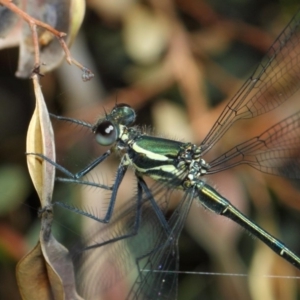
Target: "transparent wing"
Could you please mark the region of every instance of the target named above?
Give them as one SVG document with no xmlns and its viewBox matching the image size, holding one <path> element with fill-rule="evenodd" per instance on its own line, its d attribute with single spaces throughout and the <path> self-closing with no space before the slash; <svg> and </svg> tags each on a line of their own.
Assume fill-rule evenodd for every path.
<svg viewBox="0 0 300 300">
<path fill-rule="evenodd" d="M 204 153 L 208 151 L 224 134 L 234 122 L 240 119 L 252 118 L 270 111 L 274 109 L 283 103 L 300 88 L 300 66 L 299 62 L 300 58 L 300 48 L 299 44 L 300 36 L 300 11 L 298 11 L 291 21 L 275 41 L 258 67 L 233 98 L 227 105 L 201 144 Z"/>
<path fill-rule="evenodd" d="M 260 135 L 236 146 L 219 157 L 209 163 L 211 167 L 207 173 L 210 174 L 218 172 L 222 170 L 227 169 L 240 164 L 247 164 L 263 172 L 276 175 L 283 176 L 294 179 L 300 179 L 300 157 L 299 153 L 300 147 L 300 112 L 298 112 L 278 123 L 267 130 Z"/>
<path fill-rule="evenodd" d="M 165 233 L 150 206 L 144 205 L 141 216 L 143 221 L 139 228 L 137 233 L 126 238 L 116 241 L 112 240 L 131 231 L 135 219 L 136 209 L 132 207 L 127 209 L 122 216 L 119 215 L 117 220 L 114 220 L 108 224 L 104 225 L 100 231 L 93 235 L 93 239 L 88 241 L 89 248 L 93 244 L 89 250 L 81 249 L 75 251 L 76 256 L 75 263 L 75 270 L 80 293 L 85 299 L 106 298 L 105 295 L 109 295 L 114 287 L 124 288 L 123 293 L 124 299 L 127 294 L 132 283 L 130 277 L 137 277 L 137 269 L 135 265 L 135 259 L 151 251 L 155 246 L 154 241 L 156 237 Z M 84 238 L 84 246 L 86 246 L 86 242 Z M 165 234 L 164 239 L 168 238 Z"/>
<path fill-rule="evenodd" d="M 144 257 L 138 258 L 137 263 L 139 274 L 127 298 L 131 300 L 140 300 L 144 299 L 151 300 L 157 299 L 172 300 L 177 299 L 177 294 L 178 276 L 177 272 L 179 263 L 178 246 L 178 240 L 188 214 L 192 202 L 194 198 L 194 193 L 192 190 L 186 193 L 174 212 L 168 222 L 171 229 L 171 231 L 168 237 L 159 236 L 156 242 L 157 244 L 153 251 Z"/>
<path fill-rule="evenodd" d="M 85 299 L 93 299 L 97 296 L 101 295 L 105 298 L 111 290 L 118 286 L 120 290 L 124 284 L 128 287 L 127 292 L 123 292 L 124 298 L 128 294 L 133 283 L 136 288 L 139 281 L 141 285 L 141 295 L 144 291 L 143 286 L 150 285 L 149 276 L 145 276 L 146 282 L 142 280 L 141 274 L 145 274 L 140 270 L 149 257 L 156 262 L 157 251 L 161 253 L 172 253 L 169 249 L 177 248 L 173 244 L 168 247 L 164 246 L 171 233 L 176 231 L 177 240 L 180 232 L 173 229 L 175 220 L 172 216 L 168 222 L 168 230 L 157 216 L 147 194 L 143 194 L 141 204 L 137 208 L 137 195 L 127 201 L 125 206 L 114 213 L 113 218 L 108 224 L 102 224 L 95 222 L 91 228 L 88 236 L 83 236 L 81 244 L 76 244 L 71 251 L 73 253 L 76 275 L 79 288 L 79 292 Z M 156 183 L 151 186 L 151 190 L 155 196 L 155 200 L 162 213 L 166 213 L 172 187 L 173 183 L 171 181 L 167 183 Z M 141 297 L 136 293 L 131 292 L 129 299 L 140 299 L 135 297 Z M 171 263 L 165 266 L 170 268 L 174 268 L 173 259 Z M 185 175 L 178 172 L 179 177 Z M 166 288 L 165 293 L 171 293 Z M 176 292 L 176 287 L 172 290 Z M 182 228 L 184 221 L 182 221 Z M 152 271 L 153 269 L 148 265 Z"/>
</svg>

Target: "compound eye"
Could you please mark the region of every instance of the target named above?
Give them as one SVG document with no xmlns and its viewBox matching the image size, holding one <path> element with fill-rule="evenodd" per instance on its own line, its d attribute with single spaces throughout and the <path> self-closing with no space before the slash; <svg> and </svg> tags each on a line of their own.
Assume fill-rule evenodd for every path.
<svg viewBox="0 0 300 300">
<path fill-rule="evenodd" d="M 95 130 L 96 138 L 96 140 L 100 145 L 107 146 L 111 145 L 117 141 L 118 135 L 115 125 L 111 122 L 106 120 L 100 123 Z"/>
<path fill-rule="evenodd" d="M 133 124 L 136 118 L 136 114 L 133 108 L 132 109 L 129 105 L 122 103 L 120 103 L 115 106 L 110 115 L 111 119 L 116 121 L 118 123 L 127 126 L 129 126 Z"/>
</svg>

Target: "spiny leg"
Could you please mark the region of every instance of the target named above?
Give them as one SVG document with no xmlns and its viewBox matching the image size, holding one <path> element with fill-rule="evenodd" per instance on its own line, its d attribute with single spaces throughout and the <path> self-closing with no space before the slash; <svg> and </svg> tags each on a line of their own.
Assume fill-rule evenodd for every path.
<svg viewBox="0 0 300 300">
<path fill-rule="evenodd" d="M 128 212 L 132 211 L 133 209 L 137 212 L 135 214 L 133 227 L 132 231 L 126 234 L 121 235 L 103 242 L 88 246 L 83 249 L 84 251 L 96 248 L 122 240 L 128 238 L 135 236 L 137 234 L 140 227 L 142 211 L 143 200 L 142 195 L 143 197 L 143 190 L 141 185 L 139 181 L 137 181 L 137 187 L 138 189 L 136 197 L 136 208 L 130 207 L 128 209 L 127 205 L 124 212 L 126 217 L 126 210 L 128 210 Z M 119 219 L 117 216 L 116 222 L 117 222 L 121 221 L 123 213 L 121 211 L 121 215 Z M 107 226 L 113 226 L 116 224 L 112 223 Z M 114 232 L 113 228 L 111 231 Z"/>
<path fill-rule="evenodd" d="M 116 200 L 117 193 L 121 183 L 127 170 L 127 166 L 123 166 L 121 162 L 118 168 L 114 183 L 111 189 L 112 191 L 111 197 L 109 202 L 109 206 L 107 210 L 106 214 L 104 218 L 99 218 L 95 216 L 94 215 L 82 210 L 75 207 L 62 202 L 55 202 L 55 204 L 81 215 L 88 217 L 96 221 L 103 223 L 108 223 L 111 219 L 113 212 Z"/>
<path fill-rule="evenodd" d="M 143 178 L 136 175 L 146 195 L 146 199 L 150 202 L 155 213 L 164 230 L 168 235 L 170 231 L 170 229 L 168 223 L 160 207 L 159 207 L 146 183 Z"/>
<path fill-rule="evenodd" d="M 91 124 L 83 121 L 67 117 L 55 115 L 56 114 L 49 113 L 49 116 L 58 120 L 69 122 L 86 127 L 90 129 L 93 127 Z"/>
<path fill-rule="evenodd" d="M 37 156 L 41 158 L 51 164 L 58 170 L 70 178 L 57 177 L 56 180 L 61 182 L 65 182 L 81 184 L 94 186 L 105 189 L 109 190 L 113 189 L 105 185 L 97 184 L 93 182 L 91 182 L 79 180 L 81 178 L 92 170 L 101 163 L 109 156 L 110 156 L 111 152 L 112 151 L 108 150 L 102 155 L 90 163 L 80 171 L 76 173 L 73 173 L 66 169 L 66 168 L 55 162 L 50 159 L 42 154 L 38 153 L 26 153 L 26 155 L 32 155 Z"/>
<path fill-rule="evenodd" d="M 54 166 L 63 173 L 72 178 L 62 178 L 60 177 L 56 178 L 57 181 L 64 182 L 74 183 L 92 186 L 112 191 L 112 193 L 108 209 L 104 218 L 102 219 L 95 216 L 94 215 L 68 204 L 58 201 L 53 204 L 64 208 L 76 213 L 90 218 L 96 221 L 103 223 L 108 223 L 111 219 L 116 199 L 117 192 L 125 174 L 128 166 L 123 166 L 122 161 L 118 168 L 116 177 L 114 183 L 112 187 L 92 182 L 83 181 L 79 179 L 84 176 L 98 165 L 103 161 L 112 153 L 109 149 L 101 156 L 96 159 L 92 162 L 86 167 L 80 171 L 74 174 L 69 171 L 65 168 L 53 161 L 48 158 L 42 154 L 34 153 L 27 153 L 27 155 L 34 155 L 39 157 L 43 159 Z"/>
</svg>

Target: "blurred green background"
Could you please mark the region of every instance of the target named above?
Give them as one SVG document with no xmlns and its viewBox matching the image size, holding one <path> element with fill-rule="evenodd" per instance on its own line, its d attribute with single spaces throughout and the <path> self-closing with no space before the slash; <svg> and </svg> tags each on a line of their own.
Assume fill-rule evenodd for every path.
<svg viewBox="0 0 300 300">
<path fill-rule="evenodd" d="M 84 84 L 80 78 L 80 71 L 64 63 L 57 71 L 47 74 L 41 81 L 49 111 L 93 122 L 103 113 L 103 105 L 108 111 L 116 101 L 124 102 L 134 107 L 138 112 L 137 124 L 151 126 L 164 136 L 197 143 L 201 141 L 224 106 L 224 101 L 231 98 L 263 56 L 273 41 L 297 10 L 299 5 L 297 1 L 216 0 L 212 1 L 183 0 L 173 1 L 96 0 L 87 2 L 87 12 L 81 31 L 71 50 L 74 57 L 95 72 L 95 79 Z M 180 271 L 232 273 L 228 276 L 184 274 L 179 275 L 179 299 L 299 299 L 299 279 L 264 278 L 264 275 L 295 276 L 299 274 L 290 266 L 231 222 L 214 216 L 194 204 L 180 242 Z M 14 75 L 18 59 L 18 48 L 1 50 L 0 55 L 0 264 L 0 299 L 20 299 L 16 286 L 15 265 L 33 246 L 38 238 L 39 222 L 37 215 L 39 202 L 27 172 L 25 153 L 26 132 L 34 106 L 34 97 L 30 80 L 17 79 Z M 279 178 L 262 175 L 248 167 L 242 167 L 235 171 L 223 172 L 207 180 L 240 209 L 265 228 L 281 239 L 296 252 L 300 254 L 299 228 L 300 224 L 298 183 L 291 183 Z M 73 126 L 54 122 L 58 161 L 73 171 L 77 171 L 100 152 L 91 135 Z M 262 130 L 257 122 L 234 129 L 216 147 L 215 156 Z M 72 199 L 79 196 L 71 185 L 61 185 L 56 188 L 54 199 Z M 58 224 L 54 228 L 59 240 L 71 243 L 62 226 Z M 74 226 L 68 212 L 63 227 Z M 275 122 L 271 117 L 265 117 L 266 128 Z M 247 274 L 246 277 L 235 276 L 238 274 Z"/>
</svg>

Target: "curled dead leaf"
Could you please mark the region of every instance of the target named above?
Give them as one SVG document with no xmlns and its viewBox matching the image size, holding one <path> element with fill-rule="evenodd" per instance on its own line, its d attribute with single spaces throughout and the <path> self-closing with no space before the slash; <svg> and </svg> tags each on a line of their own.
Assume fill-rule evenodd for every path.
<svg viewBox="0 0 300 300">
<path fill-rule="evenodd" d="M 27 159 L 29 172 L 41 202 L 41 208 L 40 212 L 41 222 L 40 239 L 35 248 L 20 261 L 17 267 L 17 278 L 19 289 L 23 299 L 81 299 L 77 294 L 75 286 L 75 278 L 71 259 L 66 248 L 57 241 L 52 234 L 51 229 L 53 217 L 53 213 L 51 201 L 55 175 L 55 167 L 50 163 L 45 161 L 39 156 L 33 154 L 40 154 L 55 162 L 54 140 L 52 127 L 37 75 L 33 75 L 33 80 L 36 99 L 36 107 L 28 129 L 27 140 L 27 151 L 32 154 L 27 155 Z"/>
</svg>

